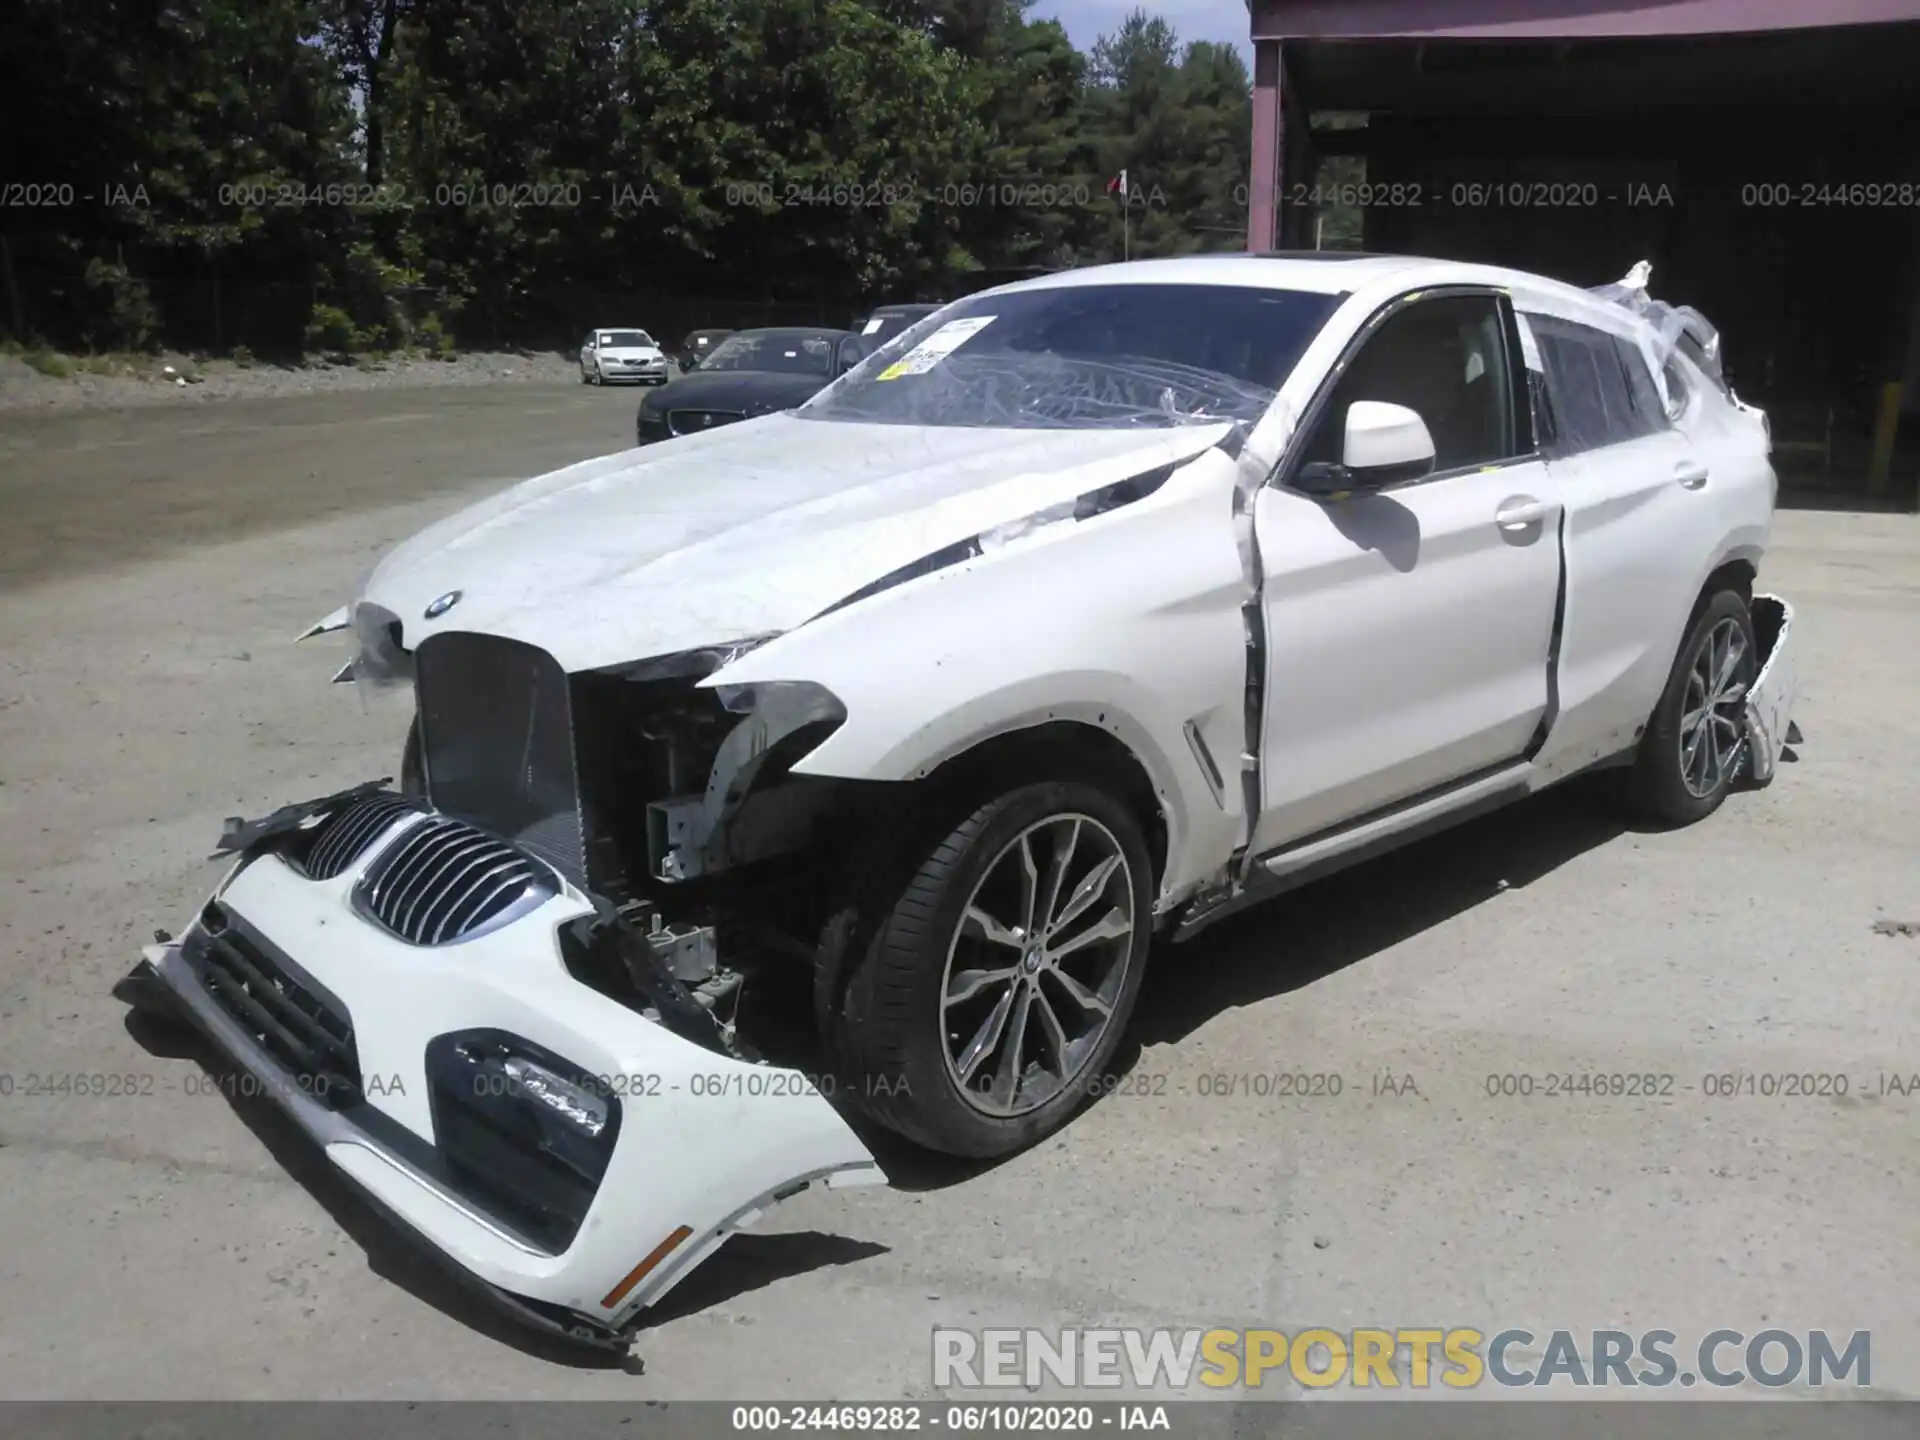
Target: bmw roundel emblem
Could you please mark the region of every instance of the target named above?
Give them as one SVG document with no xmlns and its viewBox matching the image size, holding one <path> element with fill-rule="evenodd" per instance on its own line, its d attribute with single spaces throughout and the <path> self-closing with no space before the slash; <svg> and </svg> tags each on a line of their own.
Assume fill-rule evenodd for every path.
<svg viewBox="0 0 1920 1440">
<path fill-rule="evenodd" d="M 456 605 L 462 597 L 463 591 L 453 590 L 442 595 L 431 602 L 424 611 L 424 618 L 430 620 L 438 618 L 446 613 Z"/>
</svg>

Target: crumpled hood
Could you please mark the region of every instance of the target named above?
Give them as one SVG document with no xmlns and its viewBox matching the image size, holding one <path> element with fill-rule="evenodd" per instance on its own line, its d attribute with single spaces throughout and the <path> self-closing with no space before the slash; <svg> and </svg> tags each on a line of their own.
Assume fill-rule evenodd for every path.
<svg viewBox="0 0 1920 1440">
<path fill-rule="evenodd" d="M 948 545 L 1119 480 L 1198 455 L 1226 437 L 1227 424 L 1130 431 L 962 429 L 837 423 L 773 415 L 592 460 L 529 481 L 455 514 L 400 545 L 375 570 L 361 596 L 398 616 L 407 648 L 444 629 L 499 634 L 544 648 L 572 672 L 792 629 L 866 584 Z M 457 589 L 462 597 L 435 620 L 423 618 L 429 603 Z"/>
</svg>

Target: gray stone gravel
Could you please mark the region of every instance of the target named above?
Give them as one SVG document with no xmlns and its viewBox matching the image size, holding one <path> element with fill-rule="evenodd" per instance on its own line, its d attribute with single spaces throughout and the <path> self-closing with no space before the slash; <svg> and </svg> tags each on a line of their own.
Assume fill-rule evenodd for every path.
<svg viewBox="0 0 1920 1440">
<path fill-rule="evenodd" d="M 159 409 L 0 417 L 0 1070 L 0 1287 L 0 1397 L 23 1399 L 893 1400 L 932 1397 L 931 1326 L 1460 1326 L 1572 1331 L 1590 1361 L 1592 1331 L 1671 1329 L 1682 1357 L 1715 1329 L 1872 1331 L 1872 1390 L 1681 1387 L 1665 1396 L 1920 1397 L 1920 1041 L 1920 941 L 1894 930 L 1920 917 L 1920 518 L 1783 513 L 1761 582 L 1795 602 L 1804 743 L 1774 781 L 1687 830 L 1635 833 L 1574 789 L 1548 795 L 1306 888 L 1154 955 L 1117 1087 L 1044 1144 L 989 1168 L 884 1151 L 896 1187 L 796 1195 L 669 1295 L 640 1338 L 644 1372 L 589 1362 L 496 1321 L 373 1218 L 326 1161 L 248 1097 L 220 1091 L 193 1050 L 133 1027 L 109 992 L 157 925 L 179 930 L 220 872 L 203 858 L 223 819 L 392 773 L 410 717 L 407 696 L 329 684 L 343 645 L 290 642 L 396 542 L 472 497 L 630 442 L 637 396 L 567 383 L 250 401 L 174 417 Z M 1635 1414 L 1609 1432 L 1556 1410 L 1510 1426 L 1436 1424 L 1424 1408 L 1351 1434 L 1761 1434 L 1752 1418 L 1682 1432 Z M 1826 1405 L 1821 1430 L 1769 1420 L 1765 1434 L 1904 1435 L 1905 1411 L 1869 1423 Z M 1520 1077 L 1654 1076 L 1656 1094 L 1512 1087 Z M 1233 1418 L 1243 1436 L 1302 1432 L 1295 1414 L 1245 1406 Z M 597 1434 L 659 1440 L 680 1410 L 660 1402 L 644 1424 L 607 1419 Z M 1846 1087 L 1794 1095 L 1754 1077 L 1841 1077 Z M 1213 1392 L 1226 1401 L 1310 1393 L 1273 1373 L 1261 1389 Z M 1339 1078 L 1340 1089 L 1281 1088 L 1278 1075 Z M 110 1433 L 67 1416 L 36 1433 Z M 517 1434 L 566 1431 L 562 1412 Z"/>
<path fill-rule="evenodd" d="M 226 360 L 197 365 L 183 357 L 161 356 L 157 365 L 171 364 L 189 383 L 180 386 L 162 377 L 153 379 L 77 372 L 64 378 L 41 374 L 17 356 L 0 356 L 0 411 L 58 411 L 201 403 L 216 400 L 281 397 L 336 392 L 467 385 L 523 381 L 554 382 L 578 377 L 577 361 L 570 355 L 549 352 L 528 354 L 468 352 L 449 359 L 393 358 L 366 365 L 316 363 L 301 367 L 256 363 L 245 368 Z"/>
</svg>

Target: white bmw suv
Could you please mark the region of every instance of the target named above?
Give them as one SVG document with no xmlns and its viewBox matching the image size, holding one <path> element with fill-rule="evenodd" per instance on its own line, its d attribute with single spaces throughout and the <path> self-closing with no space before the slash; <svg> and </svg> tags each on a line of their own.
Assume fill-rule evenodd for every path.
<svg viewBox="0 0 1920 1440">
<path fill-rule="evenodd" d="M 1702 820 L 1739 784 L 1766 780 L 1784 743 L 1793 687 L 1790 608 L 1754 591 L 1776 500 L 1766 422 L 1725 385 L 1710 324 L 1647 298 L 1643 274 L 1599 292 L 1468 263 L 1335 255 L 1201 257 L 1080 270 L 978 294 L 917 322 L 798 409 L 569 466 L 460 512 L 398 547 L 324 629 L 350 632 L 348 679 L 413 686 L 417 717 L 397 790 L 377 781 L 230 828 L 235 868 L 179 937 L 155 944 L 120 993 L 185 1014 L 274 1092 L 337 1166 L 523 1319 L 608 1344 L 727 1236 L 797 1189 L 881 1179 L 847 1108 L 949 1153 L 999 1155 L 1047 1135 L 1099 1088 L 1149 963 L 1181 965 L 1174 938 L 1357 858 L 1596 768 L 1618 767 L 1627 801 L 1662 823 Z M 818 1036 L 814 1070 L 770 1063 L 769 1007 Z"/>
</svg>

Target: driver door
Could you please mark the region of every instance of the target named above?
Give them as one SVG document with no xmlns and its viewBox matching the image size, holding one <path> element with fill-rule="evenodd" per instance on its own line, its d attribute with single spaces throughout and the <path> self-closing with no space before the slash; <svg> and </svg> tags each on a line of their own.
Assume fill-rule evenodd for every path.
<svg viewBox="0 0 1920 1440">
<path fill-rule="evenodd" d="M 1508 302 L 1494 293 L 1448 290 L 1396 302 L 1375 317 L 1308 411 L 1288 456 L 1255 503 L 1255 527 L 1262 567 L 1266 668 L 1262 746 L 1263 806 L 1254 837 L 1255 854 L 1305 840 L 1525 757 L 1549 709 L 1550 648 L 1560 576 L 1561 505 L 1535 445 L 1523 362 Z M 1362 399 L 1404 405 L 1420 413 L 1435 441 L 1435 467 L 1423 477 L 1370 488 L 1361 475 L 1352 493 L 1316 499 L 1289 484 L 1306 463 L 1342 459 L 1347 408 Z"/>
</svg>

